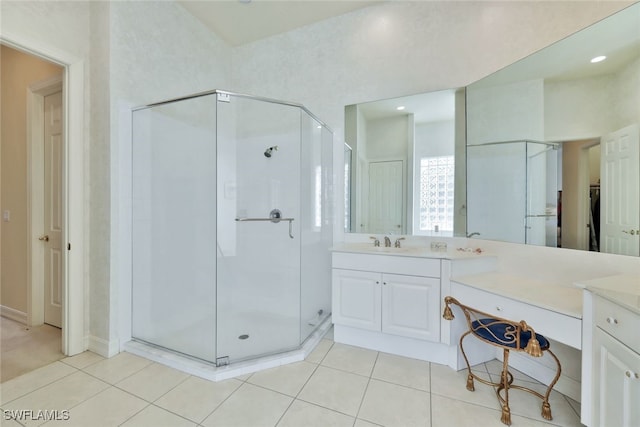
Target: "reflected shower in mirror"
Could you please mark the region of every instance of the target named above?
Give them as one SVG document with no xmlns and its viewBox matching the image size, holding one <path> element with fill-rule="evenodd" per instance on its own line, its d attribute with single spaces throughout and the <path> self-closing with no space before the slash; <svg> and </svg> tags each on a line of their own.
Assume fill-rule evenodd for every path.
<svg viewBox="0 0 640 427">
<path fill-rule="evenodd" d="M 349 231 L 360 233 L 430 235 L 436 233 L 443 235 L 465 234 L 465 177 L 464 156 L 456 155 L 456 151 L 464 153 L 465 140 L 464 121 L 464 89 L 450 89 L 435 92 L 346 106 L 345 111 L 345 138 L 350 150 L 350 173 L 348 179 L 351 187 L 344 192 L 350 196 L 346 210 Z"/>
<path fill-rule="evenodd" d="M 640 162 L 638 128 L 640 118 L 640 2 L 613 15 L 467 87 L 468 220 L 469 231 L 481 233 L 481 238 L 510 241 L 638 256 L 640 252 Z M 531 150 L 558 147 L 532 158 Z M 558 156 L 558 162 L 546 156 Z"/>
</svg>

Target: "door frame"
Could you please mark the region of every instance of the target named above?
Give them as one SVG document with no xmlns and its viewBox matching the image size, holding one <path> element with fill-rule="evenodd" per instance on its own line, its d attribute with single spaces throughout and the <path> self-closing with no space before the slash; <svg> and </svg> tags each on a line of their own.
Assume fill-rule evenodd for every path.
<svg viewBox="0 0 640 427">
<path fill-rule="evenodd" d="M 600 139 L 586 140 L 580 151 L 579 165 L 578 200 L 578 241 L 580 246 L 578 249 L 589 251 L 590 233 L 589 223 L 591 222 L 590 217 L 590 177 L 589 150 L 594 147 L 600 145 Z"/>
<path fill-rule="evenodd" d="M 28 195 L 27 216 L 28 220 L 27 227 L 28 244 L 27 261 L 28 268 L 27 275 L 27 325 L 32 326 L 44 324 L 44 263 L 45 250 L 38 240 L 44 221 L 44 210 L 45 178 L 42 166 L 44 162 L 43 129 L 44 119 L 44 101 L 46 96 L 63 90 L 62 75 L 31 84 L 28 89 L 27 100 L 27 189 Z M 66 195 L 62 194 L 62 207 L 66 208 L 64 201 Z M 66 260 L 66 251 L 62 251 L 63 256 Z M 63 129 L 63 139 L 67 130 Z M 63 209 L 63 218 L 67 212 Z"/>
<path fill-rule="evenodd" d="M 84 118 L 85 81 L 84 72 L 85 64 L 82 58 L 41 41 L 36 41 L 27 35 L 4 32 L 0 36 L 0 43 L 15 49 L 59 65 L 63 67 L 63 109 L 64 113 L 63 185 L 64 225 L 63 240 L 67 246 L 63 279 L 62 341 L 61 348 L 63 353 L 69 356 L 83 352 L 87 349 L 85 310 L 86 289 L 84 284 L 88 282 L 88 275 L 84 267 L 88 262 L 85 252 L 85 231 L 88 221 L 85 215 L 84 141 L 85 137 Z"/>
</svg>

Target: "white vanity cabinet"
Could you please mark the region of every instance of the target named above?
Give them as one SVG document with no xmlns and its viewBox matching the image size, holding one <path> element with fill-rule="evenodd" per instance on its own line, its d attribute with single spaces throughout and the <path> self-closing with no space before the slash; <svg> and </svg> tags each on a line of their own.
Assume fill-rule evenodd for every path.
<svg viewBox="0 0 640 427">
<path fill-rule="evenodd" d="M 381 274 L 362 271 L 338 269 L 332 269 L 332 320 L 334 324 L 350 326 L 362 329 L 377 331 L 381 331 Z"/>
<path fill-rule="evenodd" d="M 333 253 L 332 288 L 332 315 L 334 324 L 399 336 L 437 342 L 440 340 L 440 260 L 432 259 L 361 254 Z"/>
<path fill-rule="evenodd" d="M 593 411 L 592 426 L 598 426 L 605 427 L 610 426 L 633 427 L 640 426 L 640 332 L 640 316 L 610 301 L 600 297 L 595 297 L 593 302 L 594 314 L 592 381 L 592 389 L 591 400 Z"/>
</svg>

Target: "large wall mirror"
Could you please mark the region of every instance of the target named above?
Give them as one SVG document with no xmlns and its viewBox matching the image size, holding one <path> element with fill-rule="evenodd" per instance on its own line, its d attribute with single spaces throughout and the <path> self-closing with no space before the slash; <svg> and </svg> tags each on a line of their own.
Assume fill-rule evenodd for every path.
<svg viewBox="0 0 640 427">
<path fill-rule="evenodd" d="M 640 2 L 467 87 L 467 195 L 468 233 L 479 233 L 480 238 L 640 256 L 640 163 L 638 127 L 640 122 Z"/>
<path fill-rule="evenodd" d="M 640 121 L 640 4 L 635 4 L 467 87 L 347 106 L 345 110 L 345 136 L 349 161 L 345 192 L 345 231 L 363 233 L 431 234 L 480 237 L 486 239 L 640 256 L 640 156 L 638 152 L 638 125 Z M 452 190 L 450 174 L 451 156 L 454 164 Z M 432 179 L 428 178 L 430 170 L 441 171 Z M 603 61 L 591 62 L 597 56 L 607 56 Z M 430 117 L 424 111 L 439 111 Z"/>
<path fill-rule="evenodd" d="M 461 235 L 465 233 L 466 220 L 465 163 L 465 100 L 464 89 L 450 89 L 429 93 L 345 106 L 345 138 L 348 146 L 345 153 L 349 160 L 345 165 L 345 193 L 346 231 L 361 233 L 432 235 Z"/>
</svg>

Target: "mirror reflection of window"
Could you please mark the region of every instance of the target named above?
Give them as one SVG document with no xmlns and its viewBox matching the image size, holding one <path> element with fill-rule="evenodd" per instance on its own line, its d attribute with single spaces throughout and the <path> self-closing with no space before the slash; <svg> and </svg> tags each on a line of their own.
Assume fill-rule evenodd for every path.
<svg viewBox="0 0 640 427">
<path fill-rule="evenodd" d="M 344 222 L 344 232 L 351 232 L 351 163 L 352 151 L 350 147 L 345 143 L 344 154 L 344 207 L 345 211 Z"/>
<path fill-rule="evenodd" d="M 419 229 L 421 232 L 432 231 L 444 231 L 453 232 L 455 164 L 454 155 L 449 156 L 427 157 L 420 158 L 420 191 L 419 198 L 420 214 Z"/>
</svg>

